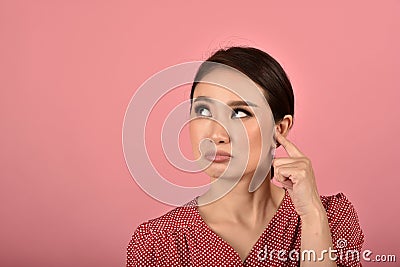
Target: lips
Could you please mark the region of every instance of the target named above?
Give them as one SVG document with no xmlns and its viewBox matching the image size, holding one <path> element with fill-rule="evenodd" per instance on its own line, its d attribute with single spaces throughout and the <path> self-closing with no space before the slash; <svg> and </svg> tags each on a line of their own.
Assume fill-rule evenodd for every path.
<svg viewBox="0 0 400 267">
<path fill-rule="evenodd" d="M 227 161 L 229 161 L 232 156 L 231 157 L 230 153 L 220 150 L 216 151 L 216 152 L 214 157 L 214 152 L 211 151 L 206 153 L 205 156 L 206 159 L 213 162 L 220 163 Z"/>
</svg>

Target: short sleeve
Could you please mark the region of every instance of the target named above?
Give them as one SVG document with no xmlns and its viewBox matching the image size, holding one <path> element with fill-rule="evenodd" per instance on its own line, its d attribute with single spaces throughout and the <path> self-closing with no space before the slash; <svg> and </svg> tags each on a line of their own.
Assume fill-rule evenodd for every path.
<svg viewBox="0 0 400 267">
<path fill-rule="evenodd" d="M 338 266 L 349 267 L 358 266 L 362 266 L 361 261 L 361 251 L 364 241 L 364 234 L 360 226 L 359 219 L 354 207 L 347 197 L 342 192 L 335 195 L 324 197 L 322 200 L 327 212 L 328 220 L 331 232 L 332 240 L 337 257 L 336 262 Z"/>
<path fill-rule="evenodd" d="M 153 241 L 154 238 L 147 222 L 140 224 L 134 232 L 127 248 L 127 262 L 126 267 L 141 266 L 157 266 L 157 263 L 155 261 L 155 250 L 153 246 L 154 242 Z"/>
</svg>

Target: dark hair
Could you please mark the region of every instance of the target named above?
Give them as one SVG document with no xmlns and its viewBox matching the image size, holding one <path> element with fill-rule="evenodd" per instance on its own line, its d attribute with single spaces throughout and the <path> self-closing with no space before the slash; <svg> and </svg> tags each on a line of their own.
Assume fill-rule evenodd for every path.
<svg viewBox="0 0 400 267">
<path fill-rule="evenodd" d="M 275 59 L 265 52 L 253 47 L 240 47 L 236 46 L 225 49 L 220 49 L 208 58 L 200 67 L 196 75 L 191 89 L 190 100 L 192 101 L 195 88 L 201 79 L 208 73 L 215 69 L 209 64 L 204 64 L 208 62 L 213 62 L 223 64 L 233 68 L 239 71 L 247 76 L 264 90 L 264 95 L 271 109 L 276 123 L 283 119 L 284 115 L 294 115 L 294 96 L 291 84 L 285 72 L 279 63 Z"/>
<path fill-rule="evenodd" d="M 202 64 L 197 72 L 191 90 L 190 97 L 191 103 L 193 100 L 193 96 L 195 88 L 199 82 L 206 74 L 211 72 L 214 68 L 206 62 L 213 62 L 223 64 L 233 68 L 248 76 L 251 80 L 260 86 L 263 90 L 264 95 L 270 107 L 274 117 L 275 123 L 281 121 L 285 115 L 290 115 L 294 116 L 294 96 L 291 84 L 285 72 L 279 63 L 267 53 L 256 48 L 250 47 L 240 47 L 236 46 L 225 49 L 220 49 L 212 55 Z M 274 175 L 274 169 L 271 165 L 271 179 Z"/>
</svg>

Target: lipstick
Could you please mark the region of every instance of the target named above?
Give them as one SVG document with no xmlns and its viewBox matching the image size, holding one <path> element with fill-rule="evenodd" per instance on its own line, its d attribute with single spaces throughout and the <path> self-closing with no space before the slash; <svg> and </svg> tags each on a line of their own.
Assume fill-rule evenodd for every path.
<svg viewBox="0 0 400 267">
<path fill-rule="evenodd" d="M 219 150 L 215 152 L 215 154 L 214 156 L 214 152 L 209 152 L 205 154 L 205 158 L 210 161 L 217 163 L 220 163 L 224 162 L 229 161 L 232 156 L 231 157 L 230 153 L 220 150 Z"/>
</svg>

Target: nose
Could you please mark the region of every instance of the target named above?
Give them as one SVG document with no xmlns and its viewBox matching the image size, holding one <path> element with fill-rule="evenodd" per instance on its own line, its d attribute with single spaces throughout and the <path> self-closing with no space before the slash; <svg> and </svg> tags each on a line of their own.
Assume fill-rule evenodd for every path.
<svg viewBox="0 0 400 267">
<path fill-rule="evenodd" d="M 223 126 L 218 123 L 214 121 L 212 122 L 210 122 L 209 129 L 209 138 L 216 144 L 226 144 L 230 142 L 230 138 L 227 132 Z"/>
</svg>

